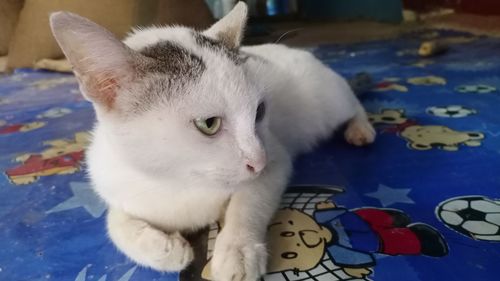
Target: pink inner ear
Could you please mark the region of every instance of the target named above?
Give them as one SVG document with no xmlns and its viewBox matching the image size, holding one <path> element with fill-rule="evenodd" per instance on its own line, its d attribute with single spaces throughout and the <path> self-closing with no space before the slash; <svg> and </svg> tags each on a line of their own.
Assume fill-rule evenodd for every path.
<svg viewBox="0 0 500 281">
<path fill-rule="evenodd" d="M 113 109 L 113 108 L 117 94 L 117 90 L 119 89 L 119 84 L 117 78 L 113 77 L 114 76 L 108 74 L 94 75 L 91 73 L 87 73 L 84 77 L 80 77 L 80 83 L 85 87 L 85 93 L 90 100 L 94 103 L 98 104 L 109 110 Z"/>
<path fill-rule="evenodd" d="M 99 93 L 99 97 L 102 104 L 109 109 L 112 109 L 114 102 L 116 98 L 117 90 L 119 87 L 118 83 L 115 78 L 111 78 L 98 82 L 97 88 Z"/>
</svg>

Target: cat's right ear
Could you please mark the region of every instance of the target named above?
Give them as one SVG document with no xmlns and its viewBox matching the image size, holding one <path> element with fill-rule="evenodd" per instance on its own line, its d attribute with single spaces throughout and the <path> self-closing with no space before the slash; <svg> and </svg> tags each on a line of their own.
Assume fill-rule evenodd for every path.
<svg viewBox="0 0 500 281">
<path fill-rule="evenodd" d="M 53 34 L 66 57 L 70 62 L 77 77 L 84 95 L 92 102 L 107 109 L 112 109 L 116 98 L 118 89 L 133 78 L 134 72 L 134 66 L 133 62 L 135 53 L 112 34 L 104 28 L 87 19 L 68 12 L 56 12 L 51 14 L 50 19 L 50 24 Z"/>
<path fill-rule="evenodd" d="M 210 37 L 219 40 L 228 47 L 232 49 L 236 49 L 239 48 L 242 40 L 245 27 L 247 22 L 248 12 L 247 4 L 241 1 L 236 4 L 236 5 L 228 14 L 218 21 L 207 30 L 204 33 Z"/>
</svg>

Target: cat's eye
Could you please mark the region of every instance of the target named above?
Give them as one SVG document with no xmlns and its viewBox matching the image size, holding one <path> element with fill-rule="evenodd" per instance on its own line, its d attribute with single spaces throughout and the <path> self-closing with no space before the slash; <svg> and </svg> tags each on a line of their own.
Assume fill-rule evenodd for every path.
<svg viewBox="0 0 500 281">
<path fill-rule="evenodd" d="M 262 102 L 258 105 L 256 113 L 256 120 L 254 121 L 258 122 L 262 121 L 263 117 L 264 119 L 266 109 L 265 104 L 266 103 Z"/>
<path fill-rule="evenodd" d="M 201 118 L 197 118 L 194 120 L 194 124 L 199 131 L 204 134 L 208 136 L 212 136 L 216 134 L 220 129 L 221 127 L 222 121 L 220 117 L 213 117 L 205 119 Z"/>
</svg>

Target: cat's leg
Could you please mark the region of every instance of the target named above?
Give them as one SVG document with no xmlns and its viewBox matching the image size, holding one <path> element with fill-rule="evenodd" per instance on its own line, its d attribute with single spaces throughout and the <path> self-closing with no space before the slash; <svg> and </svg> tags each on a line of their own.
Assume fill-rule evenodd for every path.
<svg viewBox="0 0 500 281">
<path fill-rule="evenodd" d="M 107 225 L 110 238 L 118 248 L 121 251 L 134 261 L 141 265 L 149 267 L 161 271 L 178 271 L 183 269 L 193 260 L 193 251 L 190 245 L 178 232 L 170 233 L 166 233 L 152 226 L 145 221 L 132 217 L 125 213 L 119 210 L 111 208 L 108 213 L 107 220 Z"/>
<path fill-rule="evenodd" d="M 291 168 L 289 164 L 281 162 L 280 165 L 272 165 L 275 167 L 267 167 L 263 174 L 256 180 L 238 186 L 238 191 L 232 195 L 224 217 L 224 225 L 216 240 L 212 262 L 212 274 L 213 280 L 222 281 L 255 281 L 266 272 L 267 256 L 266 237 L 267 227 L 279 204 Z"/>
<path fill-rule="evenodd" d="M 364 109 L 361 104 L 357 103 L 354 117 L 349 120 L 344 134 L 346 141 L 353 145 L 360 146 L 366 145 L 372 143 L 375 139 L 376 134 L 375 130 L 369 120 L 365 110 Z"/>
<path fill-rule="evenodd" d="M 267 226 L 278 205 L 267 201 L 271 198 L 279 203 L 281 192 L 277 191 L 275 195 L 265 191 L 270 190 L 276 187 L 256 183 L 255 186 L 249 186 L 233 195 L 225 215 L 224 227 L 217 238 L 212 259 L 212 272 L 213 280 L 222 281 L 255 281 L 261 276 L 266 273 L 267 257 L 268 256 L 265 238 L 266 234 Z"/>
</svg>

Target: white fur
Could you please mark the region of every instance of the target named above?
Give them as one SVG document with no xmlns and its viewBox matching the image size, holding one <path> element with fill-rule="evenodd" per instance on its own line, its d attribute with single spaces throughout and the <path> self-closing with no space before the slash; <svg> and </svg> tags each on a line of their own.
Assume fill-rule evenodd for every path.
<svg viewBox="0 0 500 281">
<path fill-rule="evenodd" d="M 346 137 L 352 143 L 360 145 L 372 142 L 375 135 L 364 111 L 344 79 L 323 65 L 309 53 L 273 44 L 241 48 L 242 53 L 251 55 L 243 65 L 238 65 L 221 54 L 197 45 L 189 29 L 180 27 L 168 28 L 150 28 L 137 31 L 123 42 L 135 51 L 164 40 L 175 42 L 204 60 L 206 69 L 197 82 L 189 83 L 176 93 L 164 93 L 174 98 L 160 102 L 148 111 L 132 116 L 125 108 L 131 97 L 145 89 L 113 75 L 119 86 L 113 109 L 105 108 L 102 101 L 90 92 L 94 73 L 109 75 L 108 61 L 121 61 L 113 54 L 127 54 L 126 47 L 114 42 L 110 43 L 97 26 L 74 15 L 60 14 L 52 15 L 51 22 L 54 33 L 65 53 L 75 66 L 75 73 L 80 77 L 82 92 L 94 102 L 98 118 L 93 140 L 87 154 L 90 178 L 96 191 L 109 204 L 108 225 L 110 237 L 121 251 L 138 263 L 162 271 L 180 271 L 192 261 L 193 251 L 180 233 L 197 230 L 223 218 L 224 226 L 216 242 L 212 265 L 212 270 L 215 280 L 222 281 L 255 280 L 265 272 L 266 257 L 265 236 L 267 225 L 277 207 L 291 172 L 291 160 L 296 154 L 310 150 L 319 140 L 329 137 L 338 126 L 349 121 Z M 218 40 L 221 35 L 228 46 L 238 46 L 246 17 L 246 6 L 240 3 L 227 17 L 204 34 Z M 223 128 L 215 137 L 209 138 L 197 131 L 192 122 L 193 118 L 223 116 Z M 266 100 L 267 112 L 263 121 L 255 124 L 255 114 L 257 106 L 261 100 Z M 65 31 L 66 22 L 71 22 L 73 33 Z M 261 167 L 254 172 L 247 170 L 247 165 Z M 92 65 L 92 72 L 88 72 L 85 65 Z M 117 48 L 115 53 L 109 48 Z"/>
</svg>

